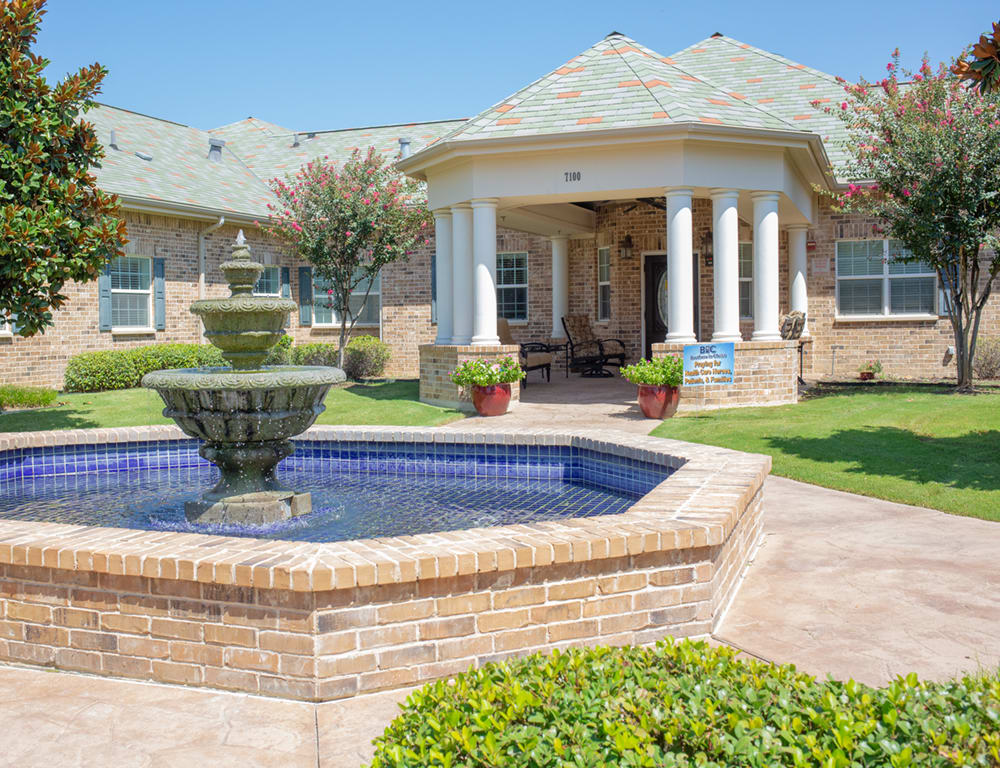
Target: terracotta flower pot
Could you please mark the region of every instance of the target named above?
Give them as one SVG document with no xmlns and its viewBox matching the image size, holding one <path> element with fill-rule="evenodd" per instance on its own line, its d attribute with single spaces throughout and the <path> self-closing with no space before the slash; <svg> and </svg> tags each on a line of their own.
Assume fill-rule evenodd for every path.
<svg viewBox="0 0 1000 768">
<path fill-rule="evenodd" d="M 865 381 L 874 380 L 875 376 L 874 372 L 870 371 L 860 371 L 859 374 L 859 379 Z"/>
<path fill-rule="evenodd" d="M 638 403 L 643 413 L 647 418 L 658 419 L 664 419 L 673 416 L 678 407 L 679 387 L 639 384 L 638 389 Z"/>
<path fill-rule="evenodd" d="M 503 383 L 489 386 L 474 386 L 472 394 L 473 403 L 479 415 L 484 416 L 499 416 L 507 412 L 511 396 L 511 388 L 509 383 Z"/>
</svg>

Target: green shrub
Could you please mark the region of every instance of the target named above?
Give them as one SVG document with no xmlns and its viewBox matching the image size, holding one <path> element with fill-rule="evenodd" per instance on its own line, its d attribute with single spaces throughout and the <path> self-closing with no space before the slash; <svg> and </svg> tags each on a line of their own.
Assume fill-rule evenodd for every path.
<svg viewBox="0 0 1000 768">
<path fill-rule="evenodd" d="M 220 350 L 209 344 L 176 344 L 151 345 L 117 350 L 107 350 L 81 353 L 70 359 L 64 377 L 64 390 L 75 392 L 86 392 L 125 389 L 139 386 L 143 376 L 152 371 L 170 369 L 225 365 Z"/>
<path fill-rule="evenodd" d="M 129 354 L 130 350 L 103 350 L 78 354 L 69 360 L 64 376 L 64 389 L 69 392 L 90 392 L 131 388 L 138 386 L 139 378 L 133 355 Z"/>
<path fill-rule="evenodd" d="M 292 363 L 296 365 L 336 366 L 338 358 L 338 348 L 335 344 L 316 342 L 292 347 Z"/>
<path fill-rule="evenodd" d="M 361 335 L 351 339 L 346 346 L 344 358 L 344 371 L 348 378 L 355 380 L 380 377 L 383 373 L 386 365 L 391 356 L 391 347 L 376 337 L 369 335 Z"/>
<path fill-rule="evenodd" d="M 434 767 L 551 768 L 727 767 L 810 766 L 837 768 L 872 766 L 994 766 L 1000 764 L 1000 673 L 941 683 L 919 682 L 914 674 L 876 690 L 854 682 L 818 681 L 788 665 L 778 667 L 752 659 L 736 659 L 734 650 L 699 642 L 666 640 L 653 647 L 578 649 L 485 666 L 411 692 L 400 715 L 377 740 L 372 768 Z"/>
<path fill-rule="evenodd" d="M 269 352 L 264 364 L 269 366 L 278 365 L 288 365 L 291 361 L 291 354 L 292 340 L 290 336 L 286 335 L 280 338 L 278 342 Z"/>
<path fill-rule="evenodd" d="M 7 408 L 31 408 L 47 406 L 54 403 L 58 393 L 54 390 L 45 388 L 10 385 L 0 385 L 0 410 Z"/>
<path fill-rule="evenodd" d="M 457 365 L 455 370 L 450 373 L 450 378 L 453 383 L 465 388 L 477 386 L 489 386 L 520 381 L 526 375 L 515 357 L 503 357 L 493 360 L 479 358 L 463 361 Z"/>
<path fill-rule="evenodd" d="M 683 358 L 679 355 L 669 355 L 648 360 L 643 359 L 634 364 L 621 368 L 621 376 L 634 384 L 676 387 L 681 385 L 683 378 Z"/>
<path fill-rule="evenodd" d="M 976 352 L 973 364 L 973 371 L 977 379 L 984 380 L 1000 379 L 1000 337 L 979 337 L 977 341 Z"/>
</svg>

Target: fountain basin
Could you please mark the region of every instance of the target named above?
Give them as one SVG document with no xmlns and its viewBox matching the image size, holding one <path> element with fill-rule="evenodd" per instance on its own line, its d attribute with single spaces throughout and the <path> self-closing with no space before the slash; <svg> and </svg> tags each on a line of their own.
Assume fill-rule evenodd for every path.
<svg viewBox="0 0 1000 768">
<path fill-rule="evenodd" d="M 638 477 L 632 461 L 669 470 L 653 488 L 635 487 L 636 498 L 619 513 L 584 516 L 572 506 L 559 518 L 454 524 L 441 512 L 420 515 L 432 528 L 375 529 L 333 542 L 292 535 L 279 539 L 130 528 L 109 509 L 104 521 L 79 517 L 71 494 L 63 524 L 27 518 L 0 517 L 0 599 L 5 605 L 0 660 L 320 702 L 449 676 L 476 664 L 576 644 L 644 644 L 668 635 L 695 636 L 709 634 L 723 615 L 759 538 L 768 457 L 643 436 L 580 431 L 440 429 L 314 426 L 296 442 L 301 449 L 287 461 L 295 471 L 312 461 L 340 462 L 340 470 L 364 485 L 391 472 L 402 472 L 401 488 L 415 488 L 433 471 L 483 471 L 486 480 L 558 470 L 542 456 L 553 451 L 597 457 L 579 470 L 612 483 Z M 85 476 L 114 470 L 129 481 L 152 462 L 170 472 L 175 487 L 197 489 L 206 477 L 186 474 L 199 460 L 194 442 L 174 426 L 0 434 L 0 499 L 60 478 L 88 487 Z M 499 486 L 486 501 L 499 512 L 514 504 L 509 490 Z M 388 520 L 391 504 L 370 510 L 372 519 Z"/>
</svg>

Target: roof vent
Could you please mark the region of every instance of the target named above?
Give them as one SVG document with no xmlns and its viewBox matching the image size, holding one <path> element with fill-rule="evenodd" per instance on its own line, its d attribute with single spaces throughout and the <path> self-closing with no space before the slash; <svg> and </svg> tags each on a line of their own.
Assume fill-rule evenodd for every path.
<svg viewBox="0 0 1000 768">
<path fill-rule="evenodd" d="M 293 137 L 293 142 L 292 147 L 299 147 L 301 143 L 301 139 L 300 134 L 294 132 Z"/>
<path fill-rule="evenodd" d="M 120 149 L 117 142 L 117 134 L 115 129 L 111 129 L 110 134 L 110 141 L 109 145 L 112 149 L 116 150 Z"/>
<path fill-rule="evenodd" d="M 209 138 L 209 149 L 208 160 L 216 162 L 221 162 L 222 158 L 222 149 L 225 145 L 225 140 L 217 138 Z"/>
<path fill-rule="evenodd" d="M 723 33 L 719 32 L 715 32 L 709 37 L 714 38 L 720 38 L 724 36 Z"/>
<path fill-rule="evenodd" d="M 135 155 L 139 158 L 146 161 L 151 161 L 153 158 L 153 156 L 149 154 L 139 151 L 135 151 Z"/>
<path fill-rule="evenodd" d="M 611 38 L 614 37 L 622 37 L 626 36 L 622 33 L 616 31 L 612 31 L 612 32 L 607 35 L 606 35 L 605 39 Z"/>
<path fill-rule="evenodd" d="M 402 160 L 410 156 L 411 146 L 411 139 L 402 137 L 398 139 L 400 149 L 400 153 L 399 155 Z"/>
<path fill-rule="evenodd" d="M 309 139 L 313 139 L 316 137 L 316 133 L 314 132 L 311 132 L 307 133 L 307 138 Z"/>
</svg>

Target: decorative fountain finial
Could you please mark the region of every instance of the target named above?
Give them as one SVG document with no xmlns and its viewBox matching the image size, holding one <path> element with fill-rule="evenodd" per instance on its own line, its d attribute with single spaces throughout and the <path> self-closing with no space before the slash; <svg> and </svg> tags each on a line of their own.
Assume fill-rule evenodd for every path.
<svg viewBox="0 0 1000 768">
<path fill-rule="evenodd" d="M 200 522 L 258 524 L 274 522 L 311 511 L 310 493 L 297 493 L 280 485 L 275 475 L 277 464 L 295 450 L 289 439 L 307 429 L 324 409 L 322 403 L 331 386 L 346 379 L 338 368 L 306 366 L 262 366 L 270 349 L 285 335 L 284 327 L 297 305 L 291 299 L 252 295 L 264 266 L 252 260 L 242 229 L 233 244 L 231 258 L 220 266 L 229 284 L 230 297 L 195 301 L 190 310 L 203 319 L 206 338 L 219 349 L 231 367 L 170 370 L 150 373 L 143 378 L 142 386 L 157 389 L 166 406 L 163 414 L 174 419 L 186 434 L 204 440 L 199 454 L 219 467 L 222 480 L 199 500 L 185 503 L 187 519 Z"/>
</svg>

